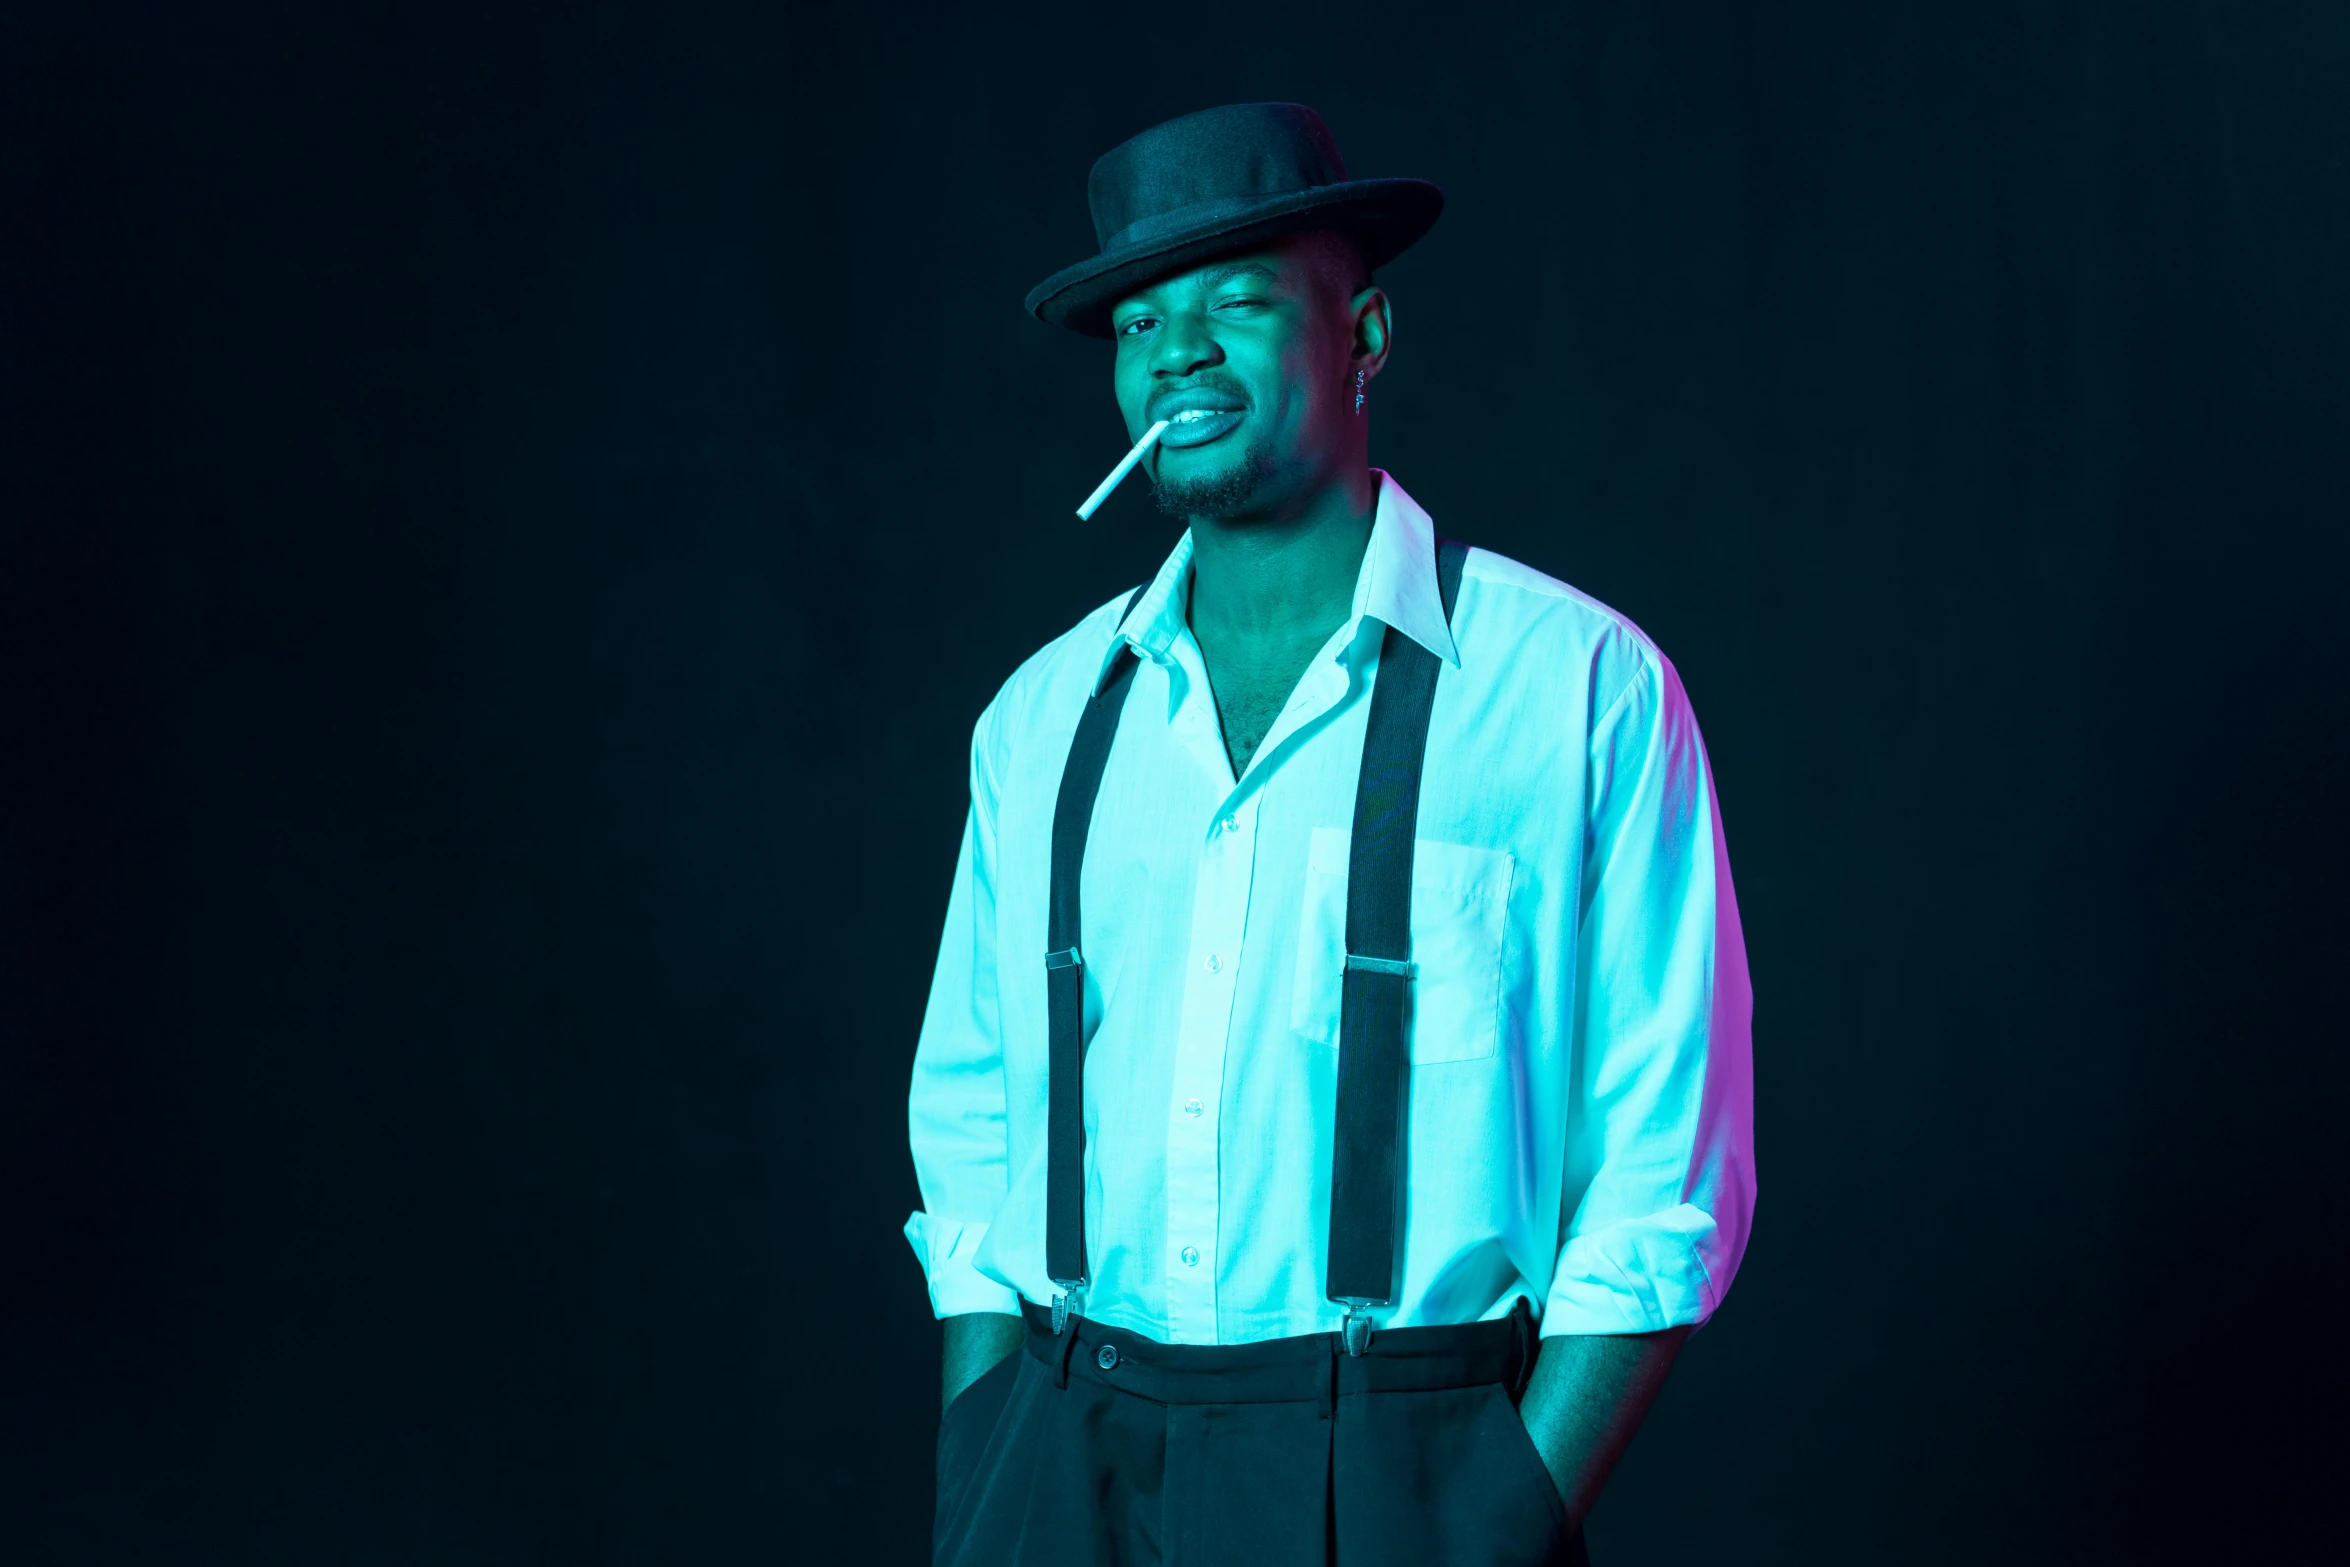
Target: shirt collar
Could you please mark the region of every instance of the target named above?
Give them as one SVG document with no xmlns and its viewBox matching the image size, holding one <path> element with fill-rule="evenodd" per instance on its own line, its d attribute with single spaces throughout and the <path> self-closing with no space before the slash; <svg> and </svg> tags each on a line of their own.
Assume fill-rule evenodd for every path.
<svg viewBox="0 0 2350 1567">
<path fill-rule="evenodd" d="M 1434 524 L 1429 516 L 1385 470 L 1372 469 L 1379 482 L 1373 527 L 1355 588 L 1352 618 L 1355 624 L 1368 617 L 1397 630 L 1456 668 L 1461 661 L 1446 619 L 1436 571 Z M 1097 674 L 1097 686 L 1119 648 L 1130 645 L 1143 657 L 1162 662 L 1185 626 L 1193 551 L 1192 535 L 1187 531 L 1124 618 Z"/>
<path fill-rule="evenodd" d="M 1457 669 L 1461 663 L 1442 602 L 1436 566 L 1436 537 L 1433 521 L 1385 471 L 1373 469 L 1381 484 L 1374 525 L 1356 591 L 1356 611 L 1399 631 Z"/>
</svg>

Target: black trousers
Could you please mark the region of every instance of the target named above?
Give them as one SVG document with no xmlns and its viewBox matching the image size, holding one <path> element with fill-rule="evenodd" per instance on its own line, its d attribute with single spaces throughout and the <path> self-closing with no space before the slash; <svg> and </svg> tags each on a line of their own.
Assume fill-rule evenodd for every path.
<svg viewBox="0 0 2350 1567">
<path fill-rule="evenodd" d="M 1057 1338 L 1044 1311 L 1026 1302 L 1026 1345 L 957 1396 L 940 1427 L 934 1558 L 939 1567 L 1515 1567 L 1565 1567 L 1586 1562 L 1580 1533 L 1569 1537 L 1563 1503 L 1516 1411 L 1537 1348 L 1531 1315 L 1522 1300 L 1512 1316 L 1493 1322 L 1375 1332 L 1364 1356 L 1348 1357 L 1335 1333 L 1232 1346 L 1170 1345 L 1074 1316 Z"/>
</svg>

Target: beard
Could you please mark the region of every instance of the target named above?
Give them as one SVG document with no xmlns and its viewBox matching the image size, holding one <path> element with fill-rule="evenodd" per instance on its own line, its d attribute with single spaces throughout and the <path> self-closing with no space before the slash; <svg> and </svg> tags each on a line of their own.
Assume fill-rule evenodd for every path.
<svg viewBox="0 0 2350 1567">
<path fill-rule="evenodd" d="M 1174 521 L 1187 522 L 1195 518 L 1224 519 L 1242 512 L 1256 496 L 1273 469 L 1269 456 L 1261 446 L 1251 445 L 1230 465 L 1220 471 L 1179 481 L 1165 481 L 1152 474 L 1155 500 L 1160 511 Z"/>
</svg>

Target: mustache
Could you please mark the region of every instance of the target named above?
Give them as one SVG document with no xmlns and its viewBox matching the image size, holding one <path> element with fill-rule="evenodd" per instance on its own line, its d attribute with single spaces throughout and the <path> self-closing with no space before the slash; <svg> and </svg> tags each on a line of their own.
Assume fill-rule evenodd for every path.
<svg viewBox="0 0 2350 1567">
<path fill-rule="evenodd" d="M 1235 379 L 1212 372 L 1204 372 L 1178 385 L 1156 389 L 1146 401 L 1146 422 L 1152 422 L 1168 416 L 1169 409 L 1183 400 L 1203 392 L 1213 393 L 1231 400 L 1240 407 L 1250 407 L 1250 400 Z"/>
</svg>

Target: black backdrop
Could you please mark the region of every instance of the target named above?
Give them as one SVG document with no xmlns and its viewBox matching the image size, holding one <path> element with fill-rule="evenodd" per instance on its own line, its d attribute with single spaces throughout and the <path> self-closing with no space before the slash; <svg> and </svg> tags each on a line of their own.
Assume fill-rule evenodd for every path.
<svg viewBox="0 0 2350 1567">
<path fill-rule="evenodd" d="M 2341 1482 L 2343 720 L 2337 579 L 2350 419 L 2349 17 L 2334 4 L 1355 6 L 1260 13 L 771 7 L 98 6 L 20 2 L 0 14 L 6 447 L 0 539 L 0 993 L 6 1552 L 12 1561 L 919 1561 L 928 1531 L 937 1339 L 899 1224 L 914 1203 L 902 1094 L 958 828 L 967 726 L 1023 654 L 1150 570 L 1172 539 L 1137 488 L 1085 526 L 1069 510 L 1122 447 L 1101 348 L 1026 320 L 1025 286 L 1090 249 L 1082 180 L 1094 154 L 1159 117 L 1224 100 L 1295 96 L 1325 111 L 1358 171 L 1430 176 L 1452 199 L 1432 239 L 1390 269 L 1400 347 L 1376 397 L 1376 452 L 1451 531 L 1569 579 L 1638 619 L 1684 672 L 1716 764 L 1755 969 L 1762 1207 L 1739 1286 L 1686 1358 L 1592 1526 L 1603 1561 L 2281 1560 L 2313 1546 Z"/>
</svg>

